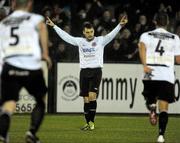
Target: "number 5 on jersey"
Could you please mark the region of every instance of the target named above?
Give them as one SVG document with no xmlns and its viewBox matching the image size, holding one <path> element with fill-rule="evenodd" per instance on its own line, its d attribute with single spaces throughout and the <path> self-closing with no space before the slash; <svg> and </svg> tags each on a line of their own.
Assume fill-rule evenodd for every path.
<svg viewBox="0 0 180 143">
<path fill-rule="evenodd" d="M 20 27 L 11 27 L 11 35 L 10 33 L 11 38 L 15 39 L 14 42 L 8 44 L 11 46 L 14 46 L 18 44 L 19 42 L 19 38 L 17 34 L 16 35 L 16 30 L 20 29 L 18 28 Z"/>
</svg>

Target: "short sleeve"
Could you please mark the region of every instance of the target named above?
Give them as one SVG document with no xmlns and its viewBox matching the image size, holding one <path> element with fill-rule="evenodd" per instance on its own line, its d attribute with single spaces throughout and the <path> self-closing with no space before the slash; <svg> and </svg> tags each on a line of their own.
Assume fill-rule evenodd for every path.
<svg viewBox="0 0 180 143">
<path fill-rule="evenodd" d="M 43 16 L 37 14 L 33 14 L 32 16 L 33 18 L 33 22 L 36 26 L 37 25 L 41 22 L 45 20 Z"/>
<path fill-rule="evenodd" d="M 149 40 L 148 35 L 147 37 L 147 33 L 143 33 L 140 37 L 139 43 L 140 42 L 141 42 L 145 44 L 146 46 L 148 44 Z"/>
</svg>

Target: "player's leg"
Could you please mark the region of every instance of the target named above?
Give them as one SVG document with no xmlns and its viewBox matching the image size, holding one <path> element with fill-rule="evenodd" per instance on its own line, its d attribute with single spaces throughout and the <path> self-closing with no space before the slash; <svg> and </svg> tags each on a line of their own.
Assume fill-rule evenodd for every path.
<svg viewBox="0 0 180 143">
<path fill-rule="evenodd" d="M 147 109 L 148 109 L 150 113 L 149 114 L 149 120 L 151 124 L 151 125 L 155 125 L 157 124 L 157 120 L 156 107 L 157 109 L 156 105 L 157 99 L 156 100 L 157 92 L 156 94 L 157 90 L 158 90 L 156 84 L 157 86 L 157 82 L 155 81 L 143 81 L 144 87 L 144 89 L 142 93 L 145 99 L 146 103 L 145 102 Z"/>
<path fill-rule="evenodd" d="M 11 116 L 14 112 L 16 108 L 16 102 L 18 99 L 18 94 L 21 87 L 21 86 L 19 83 L 18 78 L 15 73 L 17 69 L 9 65 L 5 64 L 4 64 L 2 73 L 1 78 L 1 102 L 0 119 L 0 140 L 1 140 L 5 143 L 9 142 L 8 141 L 8 132 L 10 127 L 11 117 Z M 9 72 L 9 71 L 13 71 L 14 72 Z"/>
<path fill-rule="evenodd" d="M 83 104 L 84 115 L 86 123 L 85 125 L 81 127 L 81 130 L 88 130 L 89 128 L 89 120 L 90 122 L 89 113 L 89 103 L 90 105 L 88 95 L 89 84 L 89 81 L 87 77 L 86 78 L 87 71 L 86 69 L 82 69 L 80 72 L 80 96 L 83 97 L 84 105 Z"/>
<path fill-rule="evenodd" d="M 94 130 L 95 126 L 94 122 L 96 113 L 97 105 L 97 100 L 96 102 L 97 94 L 94 92 L 89 92 L 89 96 L 90 106 L 89 112 L 90 112 L 89 116 L 90 114 L 90 120 L 89 125 L 91 130 Z"/>
<path fill-rule="evenodd" d="M 158 102 L 159 108 L 159 136 L 157 141 L 160 143 L 166 142 L 165 141 L 164 137 L 166 129 L 168 122 L 168 106 L 169 104 L 174 102 L 175 101 L 174 96 L 174 84 L 167 82 L 162 82 L 158 85 L 160 85 L 159 90 L 160 88 L 158 98 L 159 104 Z"/>
<path fill-rule="evenodd" d="M 84 99 L 84 116 L 86 121 L 85 125 L 81 127 L 81 130 L 85 130 L 83 131 L 89 130 L 89 123 L 90 119 L 89 114 L 89 101 L 88 97 L 83 97 Z"/>
<path fill-rule="evenodd" d="M 45 101 L 43 99 L 39 100 L 39 99 L 35 101 L 37 102 L 36 105 L 31 114 L 31 119 L 29 131 L 26 132 L 26 143 L 37 143 L 39 142 L 39 138 L 36 135 L 38 131 L 38 130 L 40 127 L 44 118 L 45 112 Z"/>
<path fill-rule="evenodd" d="M 36 99 L 36 105 L 33 110 L 31 114 L 31 120 L 29 132 L 30 131 L 33 135 L 37 135 L 36 134 L 43 120 L 45 113 L 45 96 L 44 98 L 40 97 L 42 98 Z"/>
<path fill-rule="evenodd" d="M 9 141 L 8 137 L 8 133 L 10 126 L 11 116 L 14 112 L 16 108 L 16 102 L 12 100 L 11 101 L 7 101 L 2 105 L 2 109 L 0 113 L 0 141 L 3 141 L 3 143 L 8 143 Z"/>
<path fill-rule="evenodd" d="M 168 121 L 168 103 L 167 101 L 159 100 L 159 136 L 157 141 L 160 143 L 166 142 L 165 141 L 164 136 L 166 128 Z"/>
<path fill-rule="evenodd" d="M 84 114 L 86 121 L 87 124 L 90 120 L 89 113 L 89 98 L 87 97 L 83 97 L 84 99 Z"/>
<path fill-rule="evenodd" d="M 41 125 L 44 118 L 45 112 L 45 95 L 47 91 L 47 88 L 45 84 L 45 79 L 44 81 L 42 70 L 39 70 L 35 71 L 31 71 L 29 76 L 28 77 L 24 82 L 24 85 L 26 89 L 27 89 L 30 94 L 34 96 L 36 101 L 36 105 L 31 114 L 31 119 L 29 131 L 26 132 L 26 142 L 29 143 L 38 143 L 39 141 L 38 137 L 36 135 Z"/>
<path fill-rule="evenodd" d="M 102 76 L 102 72 L 101 68 L 95 68 L 97 69 L 93 69 L 92 74 L 92 78 L 90 80 L 89 98 L 90 104 L 90 121 L 92 122 L 89 122 L 90 126 L 90 129 L 93 130 L 94 128 L 94 124 L 96 112 L 97 106 L 97 97 L 99 90 L 99 88 Z"/>
</svg>

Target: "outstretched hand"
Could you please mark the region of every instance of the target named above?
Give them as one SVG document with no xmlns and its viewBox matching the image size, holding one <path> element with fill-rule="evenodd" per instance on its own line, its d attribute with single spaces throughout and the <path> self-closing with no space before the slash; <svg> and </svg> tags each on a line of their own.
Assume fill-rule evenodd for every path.
<svg viewBox="0 0 180 143">
<path fill-rule="evenodd" d="M 52 27 L 56 26 L 55 25 L 49 17 L 47 17 L 46 24 Z"/>
<path fill-rule="evenodd" d="M 123 16 L 120 21 L 120 25 L 123 26 L 127 23 L 128 23 L 128 21 L 127 16 Z"/>
</svg>

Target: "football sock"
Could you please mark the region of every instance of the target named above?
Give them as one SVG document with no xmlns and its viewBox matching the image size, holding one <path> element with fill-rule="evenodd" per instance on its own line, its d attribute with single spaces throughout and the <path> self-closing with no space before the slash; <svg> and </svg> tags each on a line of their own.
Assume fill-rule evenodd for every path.
<svg viewBox="0 0 180 143">
<path fill-rule="evenodd" d="M 10 125 L 10 119 L 11 115 L 9 113 L 5 112 L 2 111 L 0 114 L 0 135 L 5 138 L 6 138 Z"/>
<path fill-rule="evenodd" d="M 87 124 L 90 120 L 89 113 L 89 107 L 90 103 L 84 103 L 84 114 Z"/>
<path fill-rule="evenodd" d="M 97 103 L 96 99 L 95 101 L 90 101 L 90 121 L 94 122 L 95 117 L 96 113 Z"/>
<path fill-rule="evenodd" d="M 35 135 L 39 128 L 43 120 L 45 113 L 45 105 L 44 101 L 40 101 L 39 103 L 38 101 L 34 109 L 33 108 L 33 112 L 31 114 L 31 121 L 30 130 L 33 135 Z"/>
<path fill-rule="evenodd" d="M 151 110 L 151 106 L 152 104 L 156 104 L 156 99 L 152 98 L 147 98 L 146 101 L 146 106 L 148 110 Z"/>
<path fill-rule="evenodd" d="M 166 126 L 168 122 L 168 113 L 166 112 L 161 112 L 159 115 L 159 135 L 164 135 L 166 128 Z"/>
</svg>

